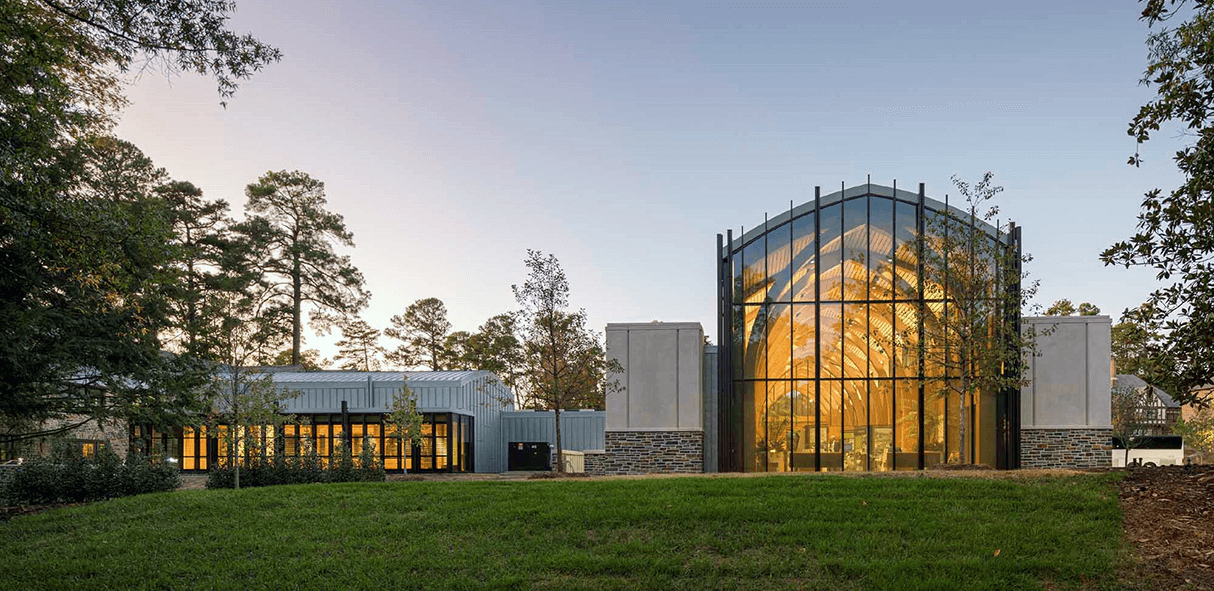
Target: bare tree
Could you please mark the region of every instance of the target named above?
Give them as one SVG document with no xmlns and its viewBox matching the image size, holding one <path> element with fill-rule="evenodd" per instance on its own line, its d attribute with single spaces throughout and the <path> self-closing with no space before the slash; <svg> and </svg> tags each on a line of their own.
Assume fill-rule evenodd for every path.
<svg viewBox="0 0 1214 591">
<path fill-rule="evenodd" d="M 613 359 L 608 360 L 600 334 L 587 328 L 585 310 L 569 311 L 569 283 L 556 257 L 530 249 L 525 263 L 530 271 L 525 284 L 512 286 L 515 297 L 521 308 L 518 325 L 523 338 L 524 356 L 522 378 L 533 401 L 543 409 L 554 411 L 555 423 L 557 471 L 565 472 L 560 416 L 563 409 L 585 407 L 603 407 L 607 391 L 617 389 L 619 385 L 606 379 L 609 372 L 623 372 L 620 364 Z"/>
<path fill-rule="evenodd" d="M 1124 449 L 1124 465 L 1129 466 L 1129 452 L 1138 446 L 1152 424 L 1154 395 L 1150 386 L 1139 388 L 1118 385 L 1111 389 L 1111 402 L 1113 437 L 1120 440 Z"/>
<path fill-rule="evenodd" d="M 925 221 L 925 232 L 914 245 L 922 255 L 923 278 L 921 284 L 925 299 L 938 301 L 924 306 L 921 338 L 911 330 L 895 339 L 923 358 L 927 379 L 944 385 L 938 390 L 946 399 L 946 412 L 955 412 L 957 428 L 956 459 L 962 463 L 969 462 L 970 413 L 979 397 L 1021 387 L 1026 382 L 1018 370 L 1035 350 L 1035 330 L 1030 326 L 1023 333 L 1015 320 L 1037 290 L 1036 282 L 1024 284 L 1021 263 L 1032 259 L 1018 251 L 1009 239 L 1008 228 L 998 224 L 992 200 L 1003 188 L 992 185 L 989 171 L 975 186 L 952 177 L 966 203 L 964 216 L 944 211 Z"/>
</svg>

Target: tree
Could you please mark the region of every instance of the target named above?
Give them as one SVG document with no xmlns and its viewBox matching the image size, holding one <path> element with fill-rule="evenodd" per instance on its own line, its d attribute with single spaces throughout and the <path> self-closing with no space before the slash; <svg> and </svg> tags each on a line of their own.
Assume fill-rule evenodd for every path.
<svg viewBox="0 0 1214 591">
<path fill-rule="evenodd" d="M 1046 310 L 1045 315 L 1050 316 L 1069 316 L 1075 314 L 1075 307 L 1069 299 L 1061 299 L 1056 301 Z"/>
<path fill-rule="evenodd" d="M 521 379 L 525 358 L 524 350 L 517 329 L 517 319 L 512 314 L 500 314 L 490 318 L 478 328 L 478 331 L 469 337 L 467 357 L 471 368 L 493 372 L 514 395 L 514 404 L 516 408 L 527 408 L 526 397 L 523 391 Z"/>
<path fill-rule="evenodd" d="M 623 372 L 618 361 L 608 359 L 599 334 L 587 328 L 585 310 L 569 311 L 569 284 L 556 256 L 529 249 L 525 264 L 529 271 L 526 283 L 512 286 L 516 300 L 520 306 L 519 326 L 523 339 L 523 361 L 522 378 L 533 401 L 542 409 L 554 411 L 555 423 L 557 471 L 564 472 L 562 437 L 560 418 L 562 410 L 570 408 L 603 407 L 606 393 L 618 389 L 619 385 L 606 379 L 609 372 Z"/>
<path fill-rule="evenodd" d="M 1154 268 L 1159 280 L 1168 284 L 1152 292 L 1147 302 L 1148 323 L 1161 327 L 1159 347 L 1151 353 L 1156 356 L 1168 355 L 1173 359 L 1177 387 L 1176 400 L 1182 404 L 1193 401 L 1193 388 L 1214 381 L 1214 68 L 1214 45 L 1208 42 L 1214 34 L 1214 4 L 1195 1 L 1184 14 L 1189 18 L 1170 29 L 1164 24 L 1180 15 L 1185 2 L 1146 0 L 1141 17 L 1153 31 L 1147 37 L 1148 64 L 1140 83 L 1156 88 L 1156 96 L 1141 108 L 1127 129 L 1140 145 L 1167 123 L 1178 123 L 1192 142 L 1176 153 L 1174 160 L 1185 181 L 1166 194 L 1158 188 L 1145 194 L 1138 218 L 1138 230 L 1130 239 L 1116 243 L 1101 254 L 1103 263 Z M 1136 166 L 1142 162 L 1139 152 L 1129 158 L 1129 163 Z"/>
<path fill-rule="evenodd" d="M 444 341 L 442 366 L 449 370 L 471 370 L 478 369 L 471 357 L 470 343 L 472 335 L 466 331 L 456 331 L 449 334 Z"/>
<path fill-rule="evenodd" d="M 373 328 L 363 320 L 355 318 L 343 321 L 340 326 L 342 337 L 336 344 L 339 350 L 335 360 L 342 362 L 338 367 L 344 370 L 367 371 L 375 371 L 381 368 L 381 358 L 384 352 L 378 341 L 381 332 Z"/>
<path fill-rule="evenodd" d="M 224 200 L 206 201 L 202 199 L 203 192 L 191 183 L 182 181 L 172 181 L 157 187 L 154 192 L 169 208 L 174 237 L 173 241 L 176 276 L 170 287 L 169 328 L 166 339 L 177 343 L 180 350 L 205 357 L 213 347 L 217 315 L 214 297 L 218 292 L 240 288 L 239 282 L 226 281 L 222 268 L 225 262 L 225 252 L 230 248 L 228 206 Z"/>
<path fill-rule="evenodd" d="M 1061 299 L 1054 302 L 1045 312 L 1045 316 L 1069 316 L 1074 315 L 1077 311 L 1079 316 L 1094 316 L 1100 314 L 1100 309 L 1096 306 L 1088 302 L 1083 302 L 1076 308 L 1069 299 Z"/>
<path fill-rule="evenodd" d="M 422 444 L 422 430 L 424 422 L 424 415 L 420 412 L 416 394 L 410 389 L 406 383 L 394 395 L 388 414 L 384 416 L 386 443 L 390 447 L 385 451 L 385 455 L 398 455 L 404 456 L 408 455 L 409 446 L 416 446 Z"/>
<path fill-rule="evenodd" d="M 1113 362 L 1117 373 L 1131 374 L 1141 378 L 1148 383 L 1161 388 L 1175 399 L 1179 396 L 1177 378 L 1173 358 L 1167 354 L 1164 336 L 1155 320 L 1156 316 L 1150 309 L 1150 304 L 1145 304 L 1141 307 L 1126 311 L 1122 318 L 1111 330 L 1111 341 Z"/>
<path fill-rule="evenodd" d="M 264 337 L 264 332 L 254 317 L 254 301 L 243 294 L 231 294 L 228 299 L 219 337 L 219 362 L 214 371 L 214 383 L 210 391 L 212 412 L 209 417 L 212 432 L 221 434 L 228 451 L 219 455 L 232 458 L 236 489 L 240 488 L 240 466 L 246 455 L 247 437 L 257 430 L 282 424 L 286 418 L 283 414 L 285 402 L 299 393 L 277 389 L 272 376 L 254 366 L 259 349 L 257 341 Z"/>
<path fill-rule="evenodd" d="M 452 327 L 447 318 L 447 311 L 442 301 L 436 298 L 426 298 L 417 301 L 410 305 L 403 314 L 393 316 L 390 320 L 391 326 L 385 330 L 383 334 L 404 342 L 388 354 L 388 358 L 399 366 L 406 368 L 422 366 L 428 367 L 433 371 L 440 371 L 446 368 L 444 359 L 447 337 Z"/>
<path fill-rule="evenodd" d="M 237 230 L 252 250 L 262 255 L 256 264 L 267 286 L 265 316 L 284 318 L 288 321 L 292 345 L 292 365 L 300 365 L 301 331 L 304 306 L 311 305 L 310 323 L 324 333 L 347 315 L 356 313 L 367 305 L 370 295 L 365 289 L 363 277 L 347 256 L 337 255 L 333 243 L 353 247 L 353 236 L 346 228 L 341 215 L 327 211 L 323 182 L 298 171 L 270 171 L 246 188 L 248 219 L 237 226 Z"/>
<path fill-rule="evenodd" d="M 1186 448 L 1202 455 L 1195 461 L 1202 461 L 1209 462 L 1214 461 L 1214 408 L 1206 407 L 1202 408 L 1194 408 L 1188 419 L 1180 418 L 1173 426 L 1173 432 L 1182 437 Z"/>
<path fill-rule="evenodd" d="M 1131 449 L 1138 446 L 1150 425 L 1151 414 L 1154 396 L 1150 387 L 1138 388 L 1123 386 L 1114 386 L 1111 391 L 1111 410 L 1112 434 L 1115 440 L 1120 440 L 1124 448 L 1124 465 L 1129 465 L 1128 457 Z"/>
<path fill-rule="evenodd" d="M 125 104 L 116 73 L 127 71 L 138 57 L 161 61 L 165 67 L 193 70 L 216 77 L 222 99 L 231 97 L 239 80 L 280 57 L 278 51 L 248 36 L 238 37 L 225 27 L 232 3 L 215 1 L 155 2 L 150 0 L 73 2 L 19 0 L 0 3 L 0 191 L 0 351 L 0 422 L 33 427 L 6 432 L 5 441 L 51 434 L 35 427 L 42 419 L 82 414 L 89 421 L 113 417 L 142 418 L 170 415 L 198 406 L 194 388 L 200 375 L 190 359 L 161 355 L 158 335 L 164 319 L 163 276 L 171 232 L 157 201 L 121 191 L 101 192 L 106 180 L 97 170 L 122 171 L 124 181 L 136 178 L 142 164 L 116 157 L 93 139 L 107 135 L 117 111 Z M 75 422 L 54 431 L 74 428 Z"/>
<path fill-rule="evenodd" d="M 325 369 L 332 363 L 328 358 L 321 358 L 319 350 L 315 349 L 306 349 L 301 352 L 300 357 L 300 364 L 305 371 L 313 371 Z M 258 362 L 263 365 L 272 366 L 284 366 L 291 365 L 292 350 L 288 348 L 280 351 L 270 359 Z"/>
<path fill-rule="evenodd" d="M 94 46 L 97 53 L 124 73 L 140 57 L 157 64 L 166 72 L 190 71 L 215 77 L 221 99 L 231 98 L 239 86 L 237 80 L 248 78 L 266 64 L 281 60 L 281 51 L 255 39 L 250 35 L 239 35 L 225 28 L 229 13 L 235 11 L 235 3 L 223 0 L 189 0 L 167 3 L 150 0 L 118 1 L 42 0 L 38 2 L 19 2 L 23 7 L 40 12 L 72 28 L 76 34 L 76 42 L 85 41 Z"/>
<path fill-rule="evenodd" d="M 998 210 L 991 202 L 1003 188 L 992 184 L 992 174 L 988 172 L 974 186 L 953 176 L 954 184 L 965 201 L 965 216 L 941 212 L 925 221 L 925 232 L 915 246 L 923 255 L 923 285 L 929 298 L 944 297 L 948 306 L 926 305 L 921 340 L 916 334 L 901 334 L 894 339 L 923 359 L 929 380 L 942 384 L 940 390 L 957 420 L 957 460 L 968 463 L 969 414 L 979 398 L 1024 385 L 1025 380 L 1017 370 L 1035 349 L 1035 331 L 1029 326 L 1023 333 L 1015 320 L 1020 310 L 1027 307 L 1037 288 L 1036 282 L 1025 284 L 1020 264 L 1032 259 L 1011 244 L 1007 229 L 995 220 Z M 994 223 L 994 236 L 983 228 Z"/>
</svg>

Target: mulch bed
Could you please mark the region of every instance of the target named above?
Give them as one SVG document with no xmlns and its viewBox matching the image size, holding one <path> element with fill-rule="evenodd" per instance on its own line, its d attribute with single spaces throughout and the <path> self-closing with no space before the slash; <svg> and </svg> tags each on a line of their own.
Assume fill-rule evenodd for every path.
<svg viewBox="0 0 1214 591">
<path fill-rule="evenodd" d="M 1124 515 L 1124 532 L 1138 559 L 1130 563 L 1121 574 L 1122 580 L 1133 585 L 1148 585 L 1152 589 L 1214 589 L 1214 466 L 1205 465 L 1191 467 L 1171 466 L 1130 469 L 1119 485 L 1119 496 Z"/>
</svg>

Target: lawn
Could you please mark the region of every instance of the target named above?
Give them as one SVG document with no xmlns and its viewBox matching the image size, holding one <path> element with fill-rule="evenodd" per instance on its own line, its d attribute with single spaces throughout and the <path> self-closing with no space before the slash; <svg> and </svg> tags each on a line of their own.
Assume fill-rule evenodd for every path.
<svg viewBox="0 0 1214 591">
<path fill-rule="evenodd" d="M 388 482 L 163 493 L 121 499 L 16 518 L 0 525 L 0 580 L 7 589 L 64 588 L 320 588 L 746 588 L 1055 588 L 1112 587 L 1121 547 L 1121 516 L 1113 483 L 1117 474 L 1020 480 L 963 478 L 802 476 L 495 482 Z"/>
</svg>

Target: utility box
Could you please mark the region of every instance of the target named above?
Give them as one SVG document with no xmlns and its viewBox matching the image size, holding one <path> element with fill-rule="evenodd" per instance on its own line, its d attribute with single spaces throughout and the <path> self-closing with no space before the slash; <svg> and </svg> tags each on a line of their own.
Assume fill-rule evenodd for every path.
<svg viewBox="0 0 1214 591">
<path fill-rule="evenodd" d="M 585 473 L 585 455 L 582 451 L 564 450 L 562 454 L 564 458 L 565 470 L 566 473 Z"/>
<path fill-rule="evenodd" d="M 551 471 L 550 448 L 548 442 L 509 442 L 508 447 L 508 470 L 513 471 Z"/>
</svg>

